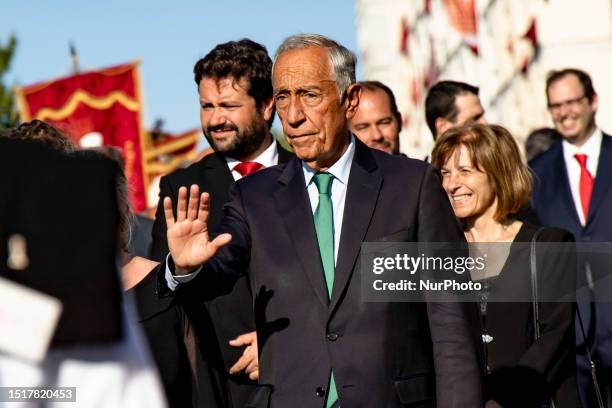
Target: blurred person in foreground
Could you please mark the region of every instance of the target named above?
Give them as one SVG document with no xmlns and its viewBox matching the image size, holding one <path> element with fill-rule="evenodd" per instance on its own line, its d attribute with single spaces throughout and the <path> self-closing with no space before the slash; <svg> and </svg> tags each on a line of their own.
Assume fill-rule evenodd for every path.
<svg viewBox="0 0 612 408">
<path fill-rule="evenodd" d="M 28 262 L 21 271 L 8 264 L 7 277 L 57 298 L 62 302 L 62 312 L 51 346 L 42 360 L 37 363 L 0 353 L 0 382 L 3 386 L 56 387 L 76 387 L 77 406 L 114 407 L 167 407 L 160 382 L 136 319 L 132 298 L 121 296 L 117 268 L 117 221 L 116 180 L 118 168 L 115 163 L 98 155 L 81 154 L 67 137 L 47 123 L 35 120 L 10 131 L 4 143 L 20 143 L 15 145 L 5 144 L 0 149 L 0 176 L 9 177 L 16 185 L 13 191 L 1 190 L 0 207 L 6 212 L 5 200 L 14 200 L 15 208 L 8 207 L 9 214 L 0 214 L 0 235 L 3 239 L 7 229 L 23 235 Z M 0 185 L 5 190 L 10 183 L 3 181 Z"/>
<path fill-rule="evenodd" d="M 394 94 L 389 87 L 378 81 L 363 81 L 358 83 L 362 89 L 358 109 L 354 116 L 349 122 L 351 131 L 363 142 L 370 147 L 391 154 L 399 154 L 399 135 L 402 125 L 402 118 L 397 106 Z"/>
<path fill-rule="evenodd" d="M 514 288 L 526 287 L 531 294 L 529 248 L 518 243 L 530 243 L 539 227 L 517 219 L 516 214 L 528 203 L 531 192 L 532 181 L 528 168 L 522 163 L 518 147 L 511 134 L 501 126 L 474 124 L 450 129 L 437 138 L 432 155 L 432 164 L 441 171 L 443 185 L 457 217 L 461 220 L 467 241 L 473 243 L 517 243 L 506 247 L 510 253 L 503 253 L 502 244 L 493 248 L 505 257 L 498 268 L 489 268 L 483 276 L 471 276 L 475 280 L 485 282 L 490 288 L 490 297 L 481 302 L 481 319 L 488 373 L 486 384 L 488 406 L 517 407 L 549 407 L 551 397 L 556 407 L 577 407 L 578 403 L 575 375 L 573 328 L 574 302 L 543 302 L 538 304 L 541 335 L 537 340 L 534 336 L 533 304 L 526 301 L 494 302 L 495 297 L 502 299 L 512 297 Z M 569 266 L 576 261 L 572 252 L 560 257 L 546 257 L 540 248 L 538 267 L 543 289 L 549 292 L 558 289 L 562 294 L 573 293 L 575 269 Z M 537 242 L 573 242 L 570 232 L 554 228 L 546 228 L 538 232 Z"/>
<path fill-rule="evenodd" d="M 363 303 L 358 260 L 362 241 L 465 242 L 434 168 L 421 161 L 403 158 L 369 148 L 350 133 L 347 121 L 355 115 L 362 87 L 355 83 L 355 56 L 347 49 L 329 38 L 312 33 L 287 37 L 277 49 L 273 71 L 274 100 L 285 136 L 297 155 L 286 164 L 269 168 L 235 183 L 215 239 L 210 239 L 206 222 L 210 204 L 207 193 L 200 194 L 197 186 L 181 187 L 175 219 L 170 198 L 165 198 L 164 205 L 171 255 L 159 272 L 170 292 L 189 292 L 198 299 L 216 279 L 234 280 L 246 274 L 252 290 L 260 351 L 259 387 L 250 404 L 257 407 L 359 407 L 382 406 L 396 408 L 411 405 L 446 407 L 480 407 L 482 393 L 475 310 L 466 303 Z"/>
</svg>

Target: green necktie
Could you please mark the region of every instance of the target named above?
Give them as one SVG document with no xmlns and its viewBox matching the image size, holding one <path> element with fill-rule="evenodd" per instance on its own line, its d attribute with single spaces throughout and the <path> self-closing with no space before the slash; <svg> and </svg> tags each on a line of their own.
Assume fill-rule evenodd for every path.
<svg viewBox="0 0 612 408">
<path fill-rule="evenodd" d="M 314 215 L 314 219 L 320 255 L 324 272 L 327 287 L 328 295 L 331 299 L 334 279 L 334 270 L 335 266 L 334 259 L 334 236 L 333 213 L 333 207 L 331 197 L 331 187 L 334 177 L 329 173 L 316 173 L 313 179 L 319 193 L 319 201 Z M 329 408 L 338 400 L 338 396 L 333 374 L 333 371 L 330 375 L 330 378 L 325 407 Z"/>
</svg>

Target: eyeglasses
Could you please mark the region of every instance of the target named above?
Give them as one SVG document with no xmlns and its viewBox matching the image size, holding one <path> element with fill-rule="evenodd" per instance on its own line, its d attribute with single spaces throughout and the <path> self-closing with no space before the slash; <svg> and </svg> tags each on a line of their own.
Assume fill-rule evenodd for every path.
<svg viewBox="0 0 612 408">
<path fill-rule="evenodd" d="M 557 103 L 548 104 L 548 108 L 550 112 L 554 114 L 560 112 L 562 108 L 562 107 L 566 106 L 570 108 L 575 108 L 580 106 L 582 102 L 582 100 L 586 98 L 585 94 L 583 96 Z"/>
</svg>

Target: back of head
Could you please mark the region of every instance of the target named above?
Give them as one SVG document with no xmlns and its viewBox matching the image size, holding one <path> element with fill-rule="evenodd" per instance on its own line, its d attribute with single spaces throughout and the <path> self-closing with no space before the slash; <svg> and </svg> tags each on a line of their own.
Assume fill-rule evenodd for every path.
<svg viewBox="0 0 612 408">
<path fill-rule="evenodd" d="M 438 169 L 442 169 L 455 150 L 464 146 L 469 153 L 473 166 L 487 175 L 493 191 L 498 200 L 498 208 L 494 216 L 497 221 L 502 221 L 510 215 L 517 213 L 527 205 L 531 196 L 532 182 L 531 174 L 527 166 L 523 163 L 517 143 L 509 131 L 499 125 L 477 124 L 470 124 L 449 129 L 437 139 L 432 154 L 432 164 Z"/>
<path fill-rule="evenodd" d="M 258 108 L 273 97 L 271 80 L 272 62 L 264 46 L 249 39 L 244 39 L 237 41 L 232 41 L 220 44 L 215 47 L 194 65 L 194 81 L 199 85 L 203 77 L 215 79 L 232 78 L 237 81 L 245 80 L 248 85 L 247 92 L 255 101 Z"/>
<path fill-rule="evenodd" d="M 322 35 L 314 34 L 300 34 L 288 37 L 279 45 L 275 54 L 275 63 L 281 54 L 289 51 L 302 49 L 310 47 L 318 47 L 325 48 L 328 52 L 332 69 L 335 76 L 341 103 L 343 102 L 347 91 L 350 85 L 356 82 L 355 68 L 356 62 L 356 57 L 350 50 L 333 40 Z"/>
<path fill-rule="evenodd" d="M 463 82 L 453 81 L 440 81 L 430 88 L 426 98 L 425 105 L 426 122 L 435 140 L 437 135 L 436 126 L 436 119 L 443 118 L 452 122 L 456 119 L 458 112 L 455 102 L 456 97 L 459 95 L 469 93 L 477 96 L 479 92 L 479 88 Z"/>
<path fill-rule="evenodd" d="M 525 142 L 525 147 L 527 160 L 529 161 L 547 150 L 556 143 L 562 140 L 562 137 L 559 132 L 552 128 L 541 128 L 533 131 L 529 134 Z"/>
<path fill-rule="evenodd" d="M 32 120 L 34 121 L 23 123 L 5 133 L 7 137 L 14 139 L 37 143 L 57 151 L 67 153 L 75 151 L 76 147 L 73 142 L 56 128 L 46 122 L 38 120 Z"/>
</svg>

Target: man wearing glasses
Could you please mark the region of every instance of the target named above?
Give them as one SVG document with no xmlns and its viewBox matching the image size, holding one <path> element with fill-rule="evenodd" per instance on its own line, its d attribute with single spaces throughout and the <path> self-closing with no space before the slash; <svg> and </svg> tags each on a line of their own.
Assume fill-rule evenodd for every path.
<svg viewBox="0 0 612 408">
<path fill-rule="evenodd" d="M 536 174 L 532 203 L 534 211 L 543 225 L 558 227 L 571 231 L 578 242 L 612 242 L 612 138 L 596 126 L 595 116 L 598 106 L 598 98 L 589 75 L 585 72 L 577 69 L 565 69 L 549 73 L 546 84 L 548 107 L 556 129 L 562 136 L 562 141 L 531 161 L 530 165 Z M 609 266 L 601 268 L 590 260 L 584 259 L 578 275 L 577 288 L 587 288 L 585 297 L 579 296 L 578 306 L 584 325 L 586 342 L 577 321 L 577 362 L 579 388 L 584 406 L 597 406 L 592 399 L 594 393 L 590 369 L 586 356 L 585 343 L 589 345 L 597 365 L 598 381 L 605 399 L 612 379 L 612 303 L 608 303 L 612 289 L 603 287 L 602 281 Z"/>
</svg>

